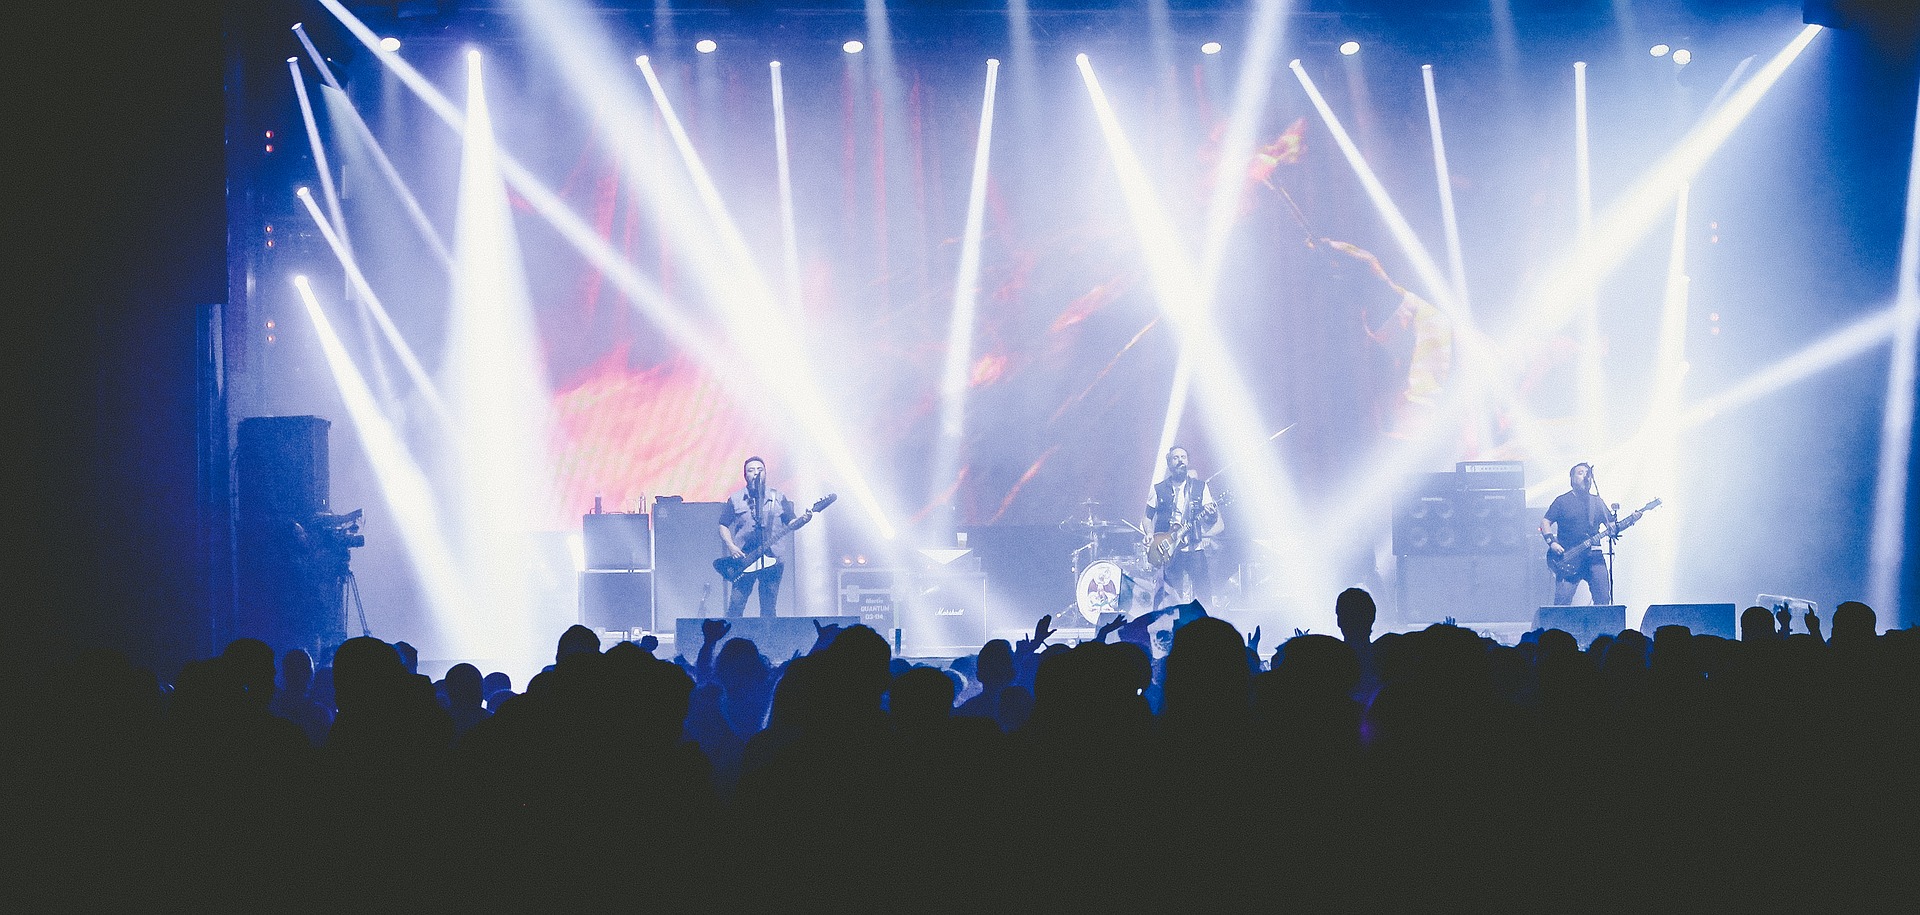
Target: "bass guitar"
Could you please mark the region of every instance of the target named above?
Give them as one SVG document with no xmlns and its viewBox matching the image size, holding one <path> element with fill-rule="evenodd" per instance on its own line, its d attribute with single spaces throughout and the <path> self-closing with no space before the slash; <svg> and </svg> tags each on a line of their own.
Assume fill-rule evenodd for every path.
<svg viewBox="0 0 1920 915">
<path fill-rule="evenodd" d="M 1567 548 L 1558 555 L 1549 552 L 1546 558 L 1547 564 L 1557 577 L 1568 580 L 1577 578 L 1589 562 L 1589 551 L 1610 533 L 1604 529 Z M 1662 505 L 1662 500 L 1656 498 L 1618 522 L 1611 531 L 1616 535 L 1632 526 L 1647 512 Z"/>
<path fill-rule="evenodd" d="M 774 566 L 779 560 L 770 550 L 781 540 L 810 521 L 814 514 L 827 509 L 837 498 L 837 494 L 830 493 L 813 504 L 803 515 L 775 530 L 758 545 L 738 558 L 723 556 L 713 562 L 713 569 L 729 584 L 744 575 Z"/>
<path fill-rule="evenodd" d="M 1162 569 L 1170 562 L 1176 553 L 1198 541 L 1204 526 L 1217 516 L 1218 510 L 1231 502 L 1230 494 L 1223 493 L 1214 503 L 1183 523 L 1173 526 L 1170 530 L 1152 534 L 1147 547 L 1148 560 L 1155 569 Z"/>
</svg>

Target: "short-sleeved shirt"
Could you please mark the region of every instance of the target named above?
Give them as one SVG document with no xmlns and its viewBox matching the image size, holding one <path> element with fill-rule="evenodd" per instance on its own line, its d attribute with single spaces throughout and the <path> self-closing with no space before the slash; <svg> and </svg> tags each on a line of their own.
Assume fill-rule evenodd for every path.
<svg viewBox="0 0 1920 915">
<path fill-rule="evenodd" d="M 771 535 L 798 516 L 792 501 L 770 485 L 765 490 L 758 506 L 758 525 L 755 520 L 756 512 L 749 493 L 744 487 L 734 492 L 722 508 L 718 524 L 729 529 L 736 545 L 744 551 L 751 550 L 760 545 L 761 533 Z"/>
<path fill-rule="evenodd" d="M 1594 494 L 1569 491 L 1558 496 L 1549 507 L 1545 515 L 1546 520 L 1557 525 L 1559 540 L 1568 547 L 1594 534 L 1602 524 L 1610 519 L 1610 513 L 1604 500 Z"/>
</svg>

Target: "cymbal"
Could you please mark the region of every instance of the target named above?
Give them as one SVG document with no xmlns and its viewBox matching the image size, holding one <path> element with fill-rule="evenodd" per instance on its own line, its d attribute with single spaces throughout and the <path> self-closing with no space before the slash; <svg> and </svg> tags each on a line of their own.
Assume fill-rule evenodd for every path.
<svg viewBox="0 0 1920 915">
<path fill-rule="evenodd" d="M 1122 527 L 1120 524 L 1095 518 L 1070 518 L 1061 522 L 1061 527 L 1077 527 L 1092 530 L 1107 530 Z"/>
<path fill-rule="evenodd" d="M 1081 506 L 1090 507 L 1097 506 L 1101 504 L 1098 500 L 1089 498 L 1079 503 Z"/>
</svg>

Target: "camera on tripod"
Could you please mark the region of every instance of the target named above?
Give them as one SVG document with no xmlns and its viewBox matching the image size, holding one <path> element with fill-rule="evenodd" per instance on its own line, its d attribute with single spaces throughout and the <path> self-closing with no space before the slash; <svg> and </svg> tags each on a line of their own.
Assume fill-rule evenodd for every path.
<svg viewBox="0 0 1920 915">
<path fill-rule="evenodd" d="M 325 513 L 316 514 L 303 528 L 309 544 L 316 550 L 331 550 L 343 552 L 350 549 L 365 546 L 366 538 L 359 530 L 364 509 L 356 509 L 344 515 Z"/>
</svg>

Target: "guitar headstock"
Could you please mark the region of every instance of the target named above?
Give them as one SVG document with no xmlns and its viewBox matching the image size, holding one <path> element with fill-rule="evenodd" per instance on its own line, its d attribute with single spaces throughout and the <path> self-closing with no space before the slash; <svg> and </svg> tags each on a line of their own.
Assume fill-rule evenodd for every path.
<svg viewBox="0 0 1920 915">
<path fill-rule="evenodd" d="M 830 493 L 815 502 L 808 511 L 815 513 L 822 511 L 837 500 L 837 493 Z"/>
<path fill-rule="evenodd" d="M 1659 507 L 1663 504 L 1663 500 L 1659 498 L 1655 498 L 1648 503 L 1635 513 L 1639 514 Z"/>
</svg>

